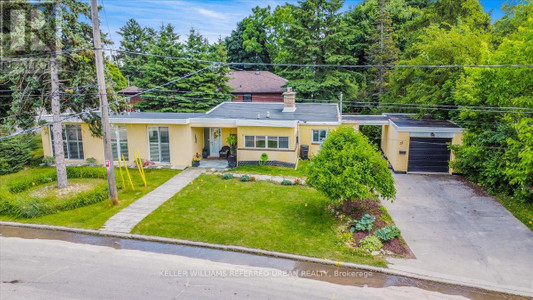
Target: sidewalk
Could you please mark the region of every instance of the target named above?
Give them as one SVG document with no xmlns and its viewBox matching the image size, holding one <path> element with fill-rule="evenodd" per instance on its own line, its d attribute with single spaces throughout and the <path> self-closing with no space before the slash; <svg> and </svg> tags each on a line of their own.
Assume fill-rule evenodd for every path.
<svg viewBox="0 0 533 300">
<path fill-rule="evenodd" d="M 137 224 L 152 212 L 186 186 L 204 172 L 204 169 L 194 168 L 190 168 L 175 176 L 163 184 L 119 212 L 109 219 L 100 230 L 105 231 L 109 231 L 125 233 L 129 233 L 133 228 Z"/>
</svg>

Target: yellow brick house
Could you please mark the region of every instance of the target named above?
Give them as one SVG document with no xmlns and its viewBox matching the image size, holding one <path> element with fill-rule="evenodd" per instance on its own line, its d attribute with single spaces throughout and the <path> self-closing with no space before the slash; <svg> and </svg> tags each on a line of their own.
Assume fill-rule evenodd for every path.
<svg viewBox="0 0 533 300">
<path fill-rule="evenodd" d="M 263 152 L 268 154 L 268 163 L 274 165 L 295 166 L 301 156 L 311 157 L 318 152 L 329 131 L 341 125 L 350 126 L 359 131 L 359 125 L 383 126 L 381 147 L 394 172 L 452 172 L 448 167 L 448 161 L 454 157 L 445 146 L 449 142 L 456 144 L 461 142 L 461 128 L 451 122 L 415 120 L 403 115 L 385 115 L 373 116 L 351 115 L 340 116 L 338 104 L 295 103 L 295 92 L 289 91 L 284 93 L 284 102 L 225 102 L 205 113 L 184 113 L 128 112 L 118 115 L 111 115 L 110 120 L 112 127 L 112 146 L 115 162 L 119 155 L 124 155 L 129 162 L 133 161 L 133 153 L 139 152 L 142 159 L 153 162 L 158 165 L 169 166 L 180 168 L 191 166 L 193 156 L 206 148 L 210 158 L 217 158 L 229 135 L 237 135 L 237 163 L 241 165 L 258 163 Z M 63 121 L 64 150 L 68 164 L 83 164 L 87 158 L 94 158 L 98 164 L 104 164 L 103 140 L 92 135 L 87 125 L 78 119 L 73 118 Z M 53 157 L 52 140 L 49 128 L 43 127 L 42 134 L 44 155 Z M 44 118 L 51 121 L 51 115 Z"/>
</svg>

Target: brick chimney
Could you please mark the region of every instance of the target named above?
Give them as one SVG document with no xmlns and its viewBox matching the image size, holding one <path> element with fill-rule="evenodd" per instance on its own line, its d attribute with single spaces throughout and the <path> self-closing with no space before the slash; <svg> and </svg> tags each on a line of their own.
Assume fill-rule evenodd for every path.
<svg viewBox="0 0 533 300">
<path fill-rule="evenodd" d="M 283 93 L 284 105 L 282 112 L 294 112 L 296 109 L 295 102 L 295 98 L 296 92 L 293 92 L 291 88 L 289 87 L 288 87 L 286 92 Z"/>
</svg>

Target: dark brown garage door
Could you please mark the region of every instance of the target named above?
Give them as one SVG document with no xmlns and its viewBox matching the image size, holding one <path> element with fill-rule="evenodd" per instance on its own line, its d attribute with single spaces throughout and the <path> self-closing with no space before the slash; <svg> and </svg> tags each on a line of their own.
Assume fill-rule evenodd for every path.
<svg viewBox="0 0 533 300">
<path fill-rule="evenodd" d="M 444 138 L 410 138 L 408 169 L 409 172 L 449 172 L 449 167 L 450 151 L 447 146 L 447 143 L 450 143 L 452 139 Z"/>
</svg>

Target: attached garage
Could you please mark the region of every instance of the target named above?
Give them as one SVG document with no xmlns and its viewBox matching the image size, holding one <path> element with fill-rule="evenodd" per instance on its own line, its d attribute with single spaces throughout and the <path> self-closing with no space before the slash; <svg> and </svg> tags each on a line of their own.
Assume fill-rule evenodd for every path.
<svg viewBox="0 0 533 300">
<path fill-rule="evenodd" d="M 449 162 L 455 158 L 448 146 L 462 143 L 462 128 L 450 121 L 427 120 L 415 119 L 405 115 L 388 115 L 389 124 L 383 126 L 381 147 L 394 172 L 401 173 L 413 172 L 434 173 L 452 173 L 453 171 L 449 166 Z"/>
<path fill-rule="evenodd" d="M 452 138 L 421 138 L 411 137 L 409 145 L 408 168 L 408 172 L 449 172 L 449 164 L 451 152 L 448 148 L 448 144 L 452 142 Z"/>
</svg>

